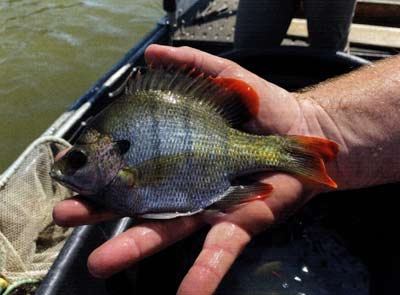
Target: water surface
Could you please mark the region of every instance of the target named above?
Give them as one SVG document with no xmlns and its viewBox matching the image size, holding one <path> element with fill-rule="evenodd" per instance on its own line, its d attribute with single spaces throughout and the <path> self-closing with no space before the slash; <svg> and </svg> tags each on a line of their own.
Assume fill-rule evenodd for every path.
<svg viewBox="0 0 400 295">
<path fill-rule="evenodd" d="M 0 173 L 10 165 L 29 143 L 42 133 L 47 127 L 100 77 L 136 42 L 154 26 L 156 21 L 162 16 L 162 0 L 127 0 L 43 1 L 0 1 L 0 159 Z"/>
</svg>

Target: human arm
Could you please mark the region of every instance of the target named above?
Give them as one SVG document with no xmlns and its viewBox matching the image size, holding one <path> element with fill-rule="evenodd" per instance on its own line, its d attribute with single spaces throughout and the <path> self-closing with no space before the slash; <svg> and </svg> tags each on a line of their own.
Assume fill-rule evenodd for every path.
<svg viewBox="0 0 400 295">
<path fill-rule="evenodd" d="M 332 170 L 332 177 L 336 179 L 341 189 L 350 189 L 400 181 L 400 157 L 398 156 L 400 143 L 400 55 L 368 66 L 338 78 L 319 84 L 296 95 L 303 108 L 303 112 L 308 119 L 308 126 L 320 126 L 320 131 L 327 137 L 339 143 L 341 151 Z"/>
<path fill-rule="evenodd" d="M 323 188 L 301 182 L 292 176 L 282 174 L 274 174 L 265 177 L 262 181 L 270 183 L 274 188 L 272 195 L 263 201 L 255 201 L 238 207 L 226 214 L 221 214 L 211 218 L 201 215 L 160 222 L 146 222 L 131 229 L 107 242 L 92 253 L 88 263 L 90 271 L 97 276 L 106 277 L 158 251 L 176 241 L 190 234 L 207 222 L 212 224 L 201 253 L 180 286 L 179 294 L 209 294 L 213 292 L 233 262 L 254 235 L 267 228 L 287 214 L 303 204 Z M 350 161 L 354 161 L 354 166 L 363 165 L 367 159 L 351 153 L 353 147 L 348 144 L 352 142 L 342 135 L 349 133 L 347 125 L 342 124 L 339 114 L 343 112 L 342 116 L 348 115 L 348 121 L 352 118 L 351 111 L 345 108 L 337 114 L 335 110 L 341 106 L 332 99 L 345 94 L 340 92 L 335 95 L 334 91 L 348 91 L 352 89 L 346 77 L 326 83 L 300 93 L 290 93 L 256 76 L 230 61 L 190 48 L 175 48 L 160 46 L 150 46 L 146 52 L 146 59 L 154 65 L 161 64 L 189 65 L 215 76 L 236 78 L 246 81 L 258 93 L 260 100 L 260 109 L 258 114 L 246 127 L 249 131 L 260 130 L 265 133 L 298 134 L 325 137 L 336 141 L 341 145 L 338 160 L 328 165 L 328 170 L 340 187 L 347 188 L 370 185 L 367 180 L 360 181 L 357 174 L 352 172 L 352 166 L 344 168 Z M 73 226 L 80 224 L 93 223 L 114 217 L 109 213 L 94 211 L 90 205 L 76 199 L 61 202 L 54 210 L 54 219 L 59 224 Z M 356 74 L 355 80 L 362 85 L 366 82 L 365 76 L 372 75 L 367 68 Z M 348 96 L 349 100 L 355 97 L 365 97 L 372 94 L 367 87 L 365 92 Z M 393 93 L 399 93 L 398 83 L 390 86 Z M 322 104 L 328 99 L 333 100 L 329 108 Z M 383 99 L 389 96 L 381 94 Z M 365 118 L 360 114 L 360 120 Z M 372 144 L 365 139 L 366 144 Z"/>
</svg>

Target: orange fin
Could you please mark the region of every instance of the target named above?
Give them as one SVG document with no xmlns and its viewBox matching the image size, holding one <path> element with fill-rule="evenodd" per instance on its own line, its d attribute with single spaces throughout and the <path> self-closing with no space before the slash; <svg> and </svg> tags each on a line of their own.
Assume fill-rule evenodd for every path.
<svg viewBox="0 0 400 295">
<path fill-rule="evenodd" d="M 271 274 L 276 277 L 278 278 L 282 278 L 282 277 L 279 273 L 275 271 L 271 271 Z"/>
<path fill-rule="evenodd" d="M 337 188 L 337 185 L 327 173 L 324 161 L 331 161 L 335 159 L 339 150 L 338 144 L 327 139 L 321 138 L 302 136 L 288 136 L 292 141 L 288 148 L 290 154 L 294 160 L 293 163 L 292 171 L 298 175 L 315 182 L 323 184 L 333 188 Z"/>
<path fill-rule="evenodd" d="M 259 99 L 258 95 L 254 89 L 244 81 L 232 78 L 217 77 L 213 79 L 215 83 L 225 88 L 226 90 L 231 91 L 237 95 L 238 95 L 242 102 L 246 105 L 251 116 L 254 117 L 258 114 L 259 108 Z"/>
<path fill-rule="evenodd" d="M 315 137 L 301 136 L 296 136 L 298 135 L 294 136 L 292 137 L 294 137 L 302 144 L 306 146 L 316 154 L 318 154 L 323 160 L 327 161 L 331 161 L 335 159 L 338 153 L 339 149 L 339 145 L 335 142 L 327 139 Z"/>
<path fill-rule="evenodd" d="M 319 159 L 319 167 L 318 167 L 316 172 L 312 176 L 308 177 L 306 175 L 306 178 L 312 181 L 323 184 L 336 189 L 338 186 L 336 183 L 327 173 L 325 165 L 322 159 Z"/>
<path fill-rule="evenodd" d="M 225 209 L 233 205 L 238 204 L 246 203 L 258 200 L 262 200 L 268 197 L 271 193 L 273 189 L 272 185 L 268 184 L 260 183 L 255 183 L 255 184 L 240 186 L 233 186 L 228 189 L 223 195 L 220 200 L 213 204 L 209 209 Z"/>
<path fill-rule="evenodd" d="M 248 199 L 244 199 L 239 203 L 246 203 L 259 200 L 263 200 L 268 197 L 271 193 L 273 189 L 273 187 L 271 185 L 267 184 L 265 184 L 265 187 L 263 192 L 259 193 L 259 194 L 252 197 L 246 198 Z"/>
</svg>

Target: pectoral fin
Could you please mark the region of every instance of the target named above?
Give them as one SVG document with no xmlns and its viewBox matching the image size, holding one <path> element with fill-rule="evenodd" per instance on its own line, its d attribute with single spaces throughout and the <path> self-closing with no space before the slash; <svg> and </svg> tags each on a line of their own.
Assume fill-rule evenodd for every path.
<svg viewBox="0 0 400 295">
<path fill-rule="evenodd" d="M 149 185 L 155 185 L 171 177 L 176 176 L 179 172 L 182 166 L 189 157 L 190 155 L 183 153 L 182 154 L 162 156 L 146 160 L 133 167 L 127 166 L 121 169 L 118 174 L 114 182 L 118 181 L 121 184 L 131 187 L 141 187 Z"/>
<path fill-rule="evenodd" d="M 139 182 L 139 172 L 136 168 L 132 167 L 125 167 L 120 170 L 115 178 L 114 177 L 113 184 L 115 185 L 132 188 L 133 187 L 138 186 Z"/>
<path fill-rule="evenodd" d="M 231 207 L 232 205 L 245 203 L 257 200 L 261 200 L 264 199 L 270 195 L 273 189 L 272 185 L 268 184 L 260 183 L 236 186 L 232 186 L 226 191 L 221 199 L 206 209 L 215 209 L 222 210 Z"/>
</svg>

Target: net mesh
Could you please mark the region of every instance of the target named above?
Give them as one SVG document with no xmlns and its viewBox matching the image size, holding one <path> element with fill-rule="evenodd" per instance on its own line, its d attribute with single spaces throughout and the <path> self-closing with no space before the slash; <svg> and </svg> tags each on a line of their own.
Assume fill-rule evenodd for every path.
<svg viewBox="0 0 400 295">
<path fill-rule="evenodd" d="M 66 147 L 59 143 L 55 144 L 46 142 L 36 145 L 22 162 L 4 185 L 0 186 L 0 276 L 12 285 L 20 284 L 25 281 L 40 280 L 46 275 L 71 230 L 56 226 L 52 220 L 52 207 L 61 200 L 71 196 L 71 192 L 51 179 L 49 173 L 54 159 L 53 155 L 58 151 Z"/>
</svg>

